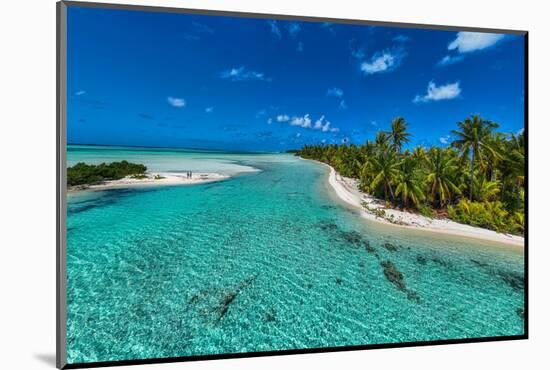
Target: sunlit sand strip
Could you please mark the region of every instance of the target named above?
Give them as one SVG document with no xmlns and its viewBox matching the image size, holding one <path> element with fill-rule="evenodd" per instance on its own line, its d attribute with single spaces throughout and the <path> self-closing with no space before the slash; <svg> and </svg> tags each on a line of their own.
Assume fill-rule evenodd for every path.
<svg viewBox="0 0 550 370">
<path fill-rule="evenodd" d="M 85 186 L 76 186 L 69 189 L 70 192 L 85 190 L 103 190 L 134 187 L 145 186 L 156 186 L 161 185 L 165 186 L 176 185 L 188 185 L 206 183 L 224 180 L 231 177 L 227 175 L 218 173 L 196 172 L 193 172 L 191 177 L 187 177 L 187 173 L 177 173 L 172 172 L 168 173 L 146 173 L 144 178 L 135 178 L 131 176 L 128 176 L 118 180 L 106 181 L 100 184 L 89 185 Z"/>
<path fill-rule="evenodd" d="M 329 165 L 315 161 L 329 167 L 330 171 L 328 178 L 328 182 L 336 194 L 341 200 L 350 205 L 361 210 L 361 216 L 369 220 L 397 227 L 428 231 L 438 233 L 476 239 L 485 240 L 512 245 L 518 247 L 524 247 L 524 238 L 520 236 L 500 233 L 486 229 L 458 223 L 447 219 L 428 218 L 422 215 L 385 207 L 383 202 L 359 190 L 357 180 L 341 176 Z M 378 216 L 366 210 L 362 203 L 366 203 L 370 209 L 381 209 L 386 213 L 384 218 Z M 391 218 L 391 222 L 386 219 Z"/>
</svg>

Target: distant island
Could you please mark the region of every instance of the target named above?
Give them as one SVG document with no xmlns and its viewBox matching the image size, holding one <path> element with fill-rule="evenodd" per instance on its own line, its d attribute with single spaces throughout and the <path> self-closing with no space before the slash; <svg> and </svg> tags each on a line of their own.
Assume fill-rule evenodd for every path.
<svg viewBox="0 0 550 370">
<path fill-rule="evenodd" d="M 92 165 L 81 162 L 71 167 L 67 168 L 67 183 L 70 186 L 85 185 L 92 185 L 111 180 L 118 180 L 128 176 L 132 176 L 137 178 L 145 176 L 147 169 L 146 165 L 131 163 L 125 160 L 111 163 L 110 164 L 102 163 L 98 165 Z"/>
<path fill-rule="evenodd" d="M 201 172 L 193 173 L 191 170 L 183 173 L 149 173 L 146 166 L 142 164 L 132 163 L 125 160 L 116 162 L 108 163 L 102 163 L 97 165 L 80 162 L 72 166 L 67 168 L 67 184 L 69 191 L 92 190 L 96 190 L 144 185 L 180 185 L 209 182 L 222 180 L 228 177 L 222 174 Z"/>
</svg>

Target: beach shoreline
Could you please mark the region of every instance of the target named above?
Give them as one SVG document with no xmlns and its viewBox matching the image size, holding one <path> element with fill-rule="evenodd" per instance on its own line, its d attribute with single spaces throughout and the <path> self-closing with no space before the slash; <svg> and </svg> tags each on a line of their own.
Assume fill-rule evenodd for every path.
<svg viewBox="0 0 550 370">
<path fill-rule="evenodd" d="M 420 214 L 413 213 L 392 208 L 386 208 L 383 201 L 375 198 L 359 190 L 357 180 L 341 176 L 333 167 L 325 163 L 314 160 L 311 160 L 327 167 L 329 171 L 327 180 L 330 187 L 341 201 L 354 208 L 360 210 L 361 217 L 371 221 L 402 228 L 451 235 L 473 239 L 490 241 L 507 245 L 524 248 L 525 242 L 523 237 L 514 235 L 501 233 L 491 230 L 459 223 L 448 219 L 429 218 Z M 382 217 L 373 213 L 372 210 L 383 210 L 385 215 Z M 363 206 L 366 202 L 370 211 Z"/>
<path fill-rule="evenodd" d="M 68 188 L 68 193 L 74 193 L 82 191 L 95 191 L 115 189 L 139 187 L 160 186 L 169 186 L 188 185 L 201 184 L 225 180 L 231 177 L 222 173 L 200 172 L 193 172 L 191 178 L 187 178 L 187 173 L 171 172 L 146 172 L 144 178 L 136 178 L 128 176 L 118 180 L 109 180 L 98 184 L 73 186 Z"/>
</svg>

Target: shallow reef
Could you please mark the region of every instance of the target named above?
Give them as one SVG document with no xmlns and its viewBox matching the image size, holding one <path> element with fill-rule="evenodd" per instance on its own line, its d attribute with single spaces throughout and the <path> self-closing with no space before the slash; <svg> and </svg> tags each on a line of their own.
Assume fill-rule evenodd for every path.
<svg viewBox="0 0 550 370">
<path fill-rule="evenodd" d="M 404 276 L 391 261 L 387 260 L 380 263 L 383 268 L 384 275 L 388 281 L 392 283 L 397 289 L 407 294 L 407 298 L 412 301 L 419 303 L 420 301 L 420 297 L 415 291 L 408 289 L 406 285 Z"/>
<path fill-rule="evenodd" d="M 385 249 L 391 252 L 395 252 L 399 250 L 401 247 L 402 246 L 397 246 L 391 243 L 387 242 L 386 242 L 382 244 L 382 245 Z"/>
<path fill-rule="evenodd" d="M 517 291 L 523 290 L 524 288 L 524 276 L 523 274 L 507 271 L 498 271 L 497 273 L 499 277 L 513 289 Z"/>
</svg>

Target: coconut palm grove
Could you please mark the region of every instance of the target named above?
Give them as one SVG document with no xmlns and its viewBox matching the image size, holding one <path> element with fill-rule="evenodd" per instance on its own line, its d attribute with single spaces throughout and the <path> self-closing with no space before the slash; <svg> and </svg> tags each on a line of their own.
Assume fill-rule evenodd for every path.
<svg viewBox="0 0 550 370">
<path fill-rule="evenodd" d="M 411 134 L 407 132 L 407 121 L 402 117 L 397 117 L 391 123 L 390 131 L 378 131 L 374 140 L 367 140 L 363 145 L 306 145 L 295 154 L 304 158 L 314 159 L 331 165 L 343 176 L 359 179 L 361 190 L 382 198 L 391 206 L 418 212 L 428 217 L 447 216 L 455 221 L 507 233 L 524 234 L 525 158 L 525 135 L 523 131 L 517 134 L 508 134 L 497 131 L 499 125 L 478 115 L 473 115 L 458 123 L 456 129 L 450 133 L 454 138 L 447 147 L 434 146 L 427 148 L 420 145 L 403 150 L 403 145 L 410 142 Z"/>
</svg>

